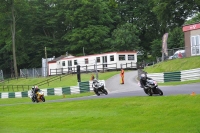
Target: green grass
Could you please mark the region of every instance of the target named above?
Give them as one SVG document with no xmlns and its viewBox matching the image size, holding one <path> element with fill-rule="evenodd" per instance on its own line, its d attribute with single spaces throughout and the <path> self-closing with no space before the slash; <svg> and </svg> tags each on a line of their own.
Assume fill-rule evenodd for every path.
<svg viewBox="0 0 200 133">
<path fill-rule="evenodd" d="M 180 81 L 172 82 L 158 83 L 158 85 L 165 86 L 169 86 L 169 85 L 173 86 L 178 85 L 190 84 L 195 83 L 200 83 L 200 79 L 198 80 L 191 80 L 179 82 Z"/>
<path fill-rule="evenodd" d="M 0 115 L 0 133 L 33 133 L 37 132 L 50 133 L 116 133 L 190 133 L 199 133 L 200 131 L 199 123 L 200 117 L 199 112 L 200 102 L 200 95 L 193 96 L 187 95 L 176 95 L 178 96 L 147 97 L 149 96 L 141 97 L 111 98 L 103 99 L 97 99 L 77 101 L 70 101 L 51 103 L 37 103 L 26 104 L 28 103 L 15 104 L 20 99 L 14 99 L 11 105 L 3 106 L 3 102 L 0 103 L 1 108 Z M 0 100 L 5 102 L 11 99 L 2 99 Z"/>
<path fill-rule="evenodd" d="M 163 62 L 161 62 L 152 66 L 145 67 L 144 71 L 148 72 L 149 73 L 157 73 L 170 72 L 186 70 L 191 69 L 200 68 L 200 56 L 193 56 L 195 57 L 191 57 L 179 59 L 168 60 Z"/>
</svg>

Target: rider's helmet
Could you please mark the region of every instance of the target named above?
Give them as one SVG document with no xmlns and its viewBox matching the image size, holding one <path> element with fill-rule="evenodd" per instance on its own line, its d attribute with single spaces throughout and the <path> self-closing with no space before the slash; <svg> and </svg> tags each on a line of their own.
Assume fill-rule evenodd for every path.
<svg viewBox="0 0 200 133">
<path fill-rule="evenodd" d="M 96 78 L 95 79 L 94 77 L 93 82 L 98 82 Z"/>
<path fill-rule="evenodd" d="M 146 75 L 145 74 L 141 74 L 141 78 L 142 80 L 146 80 Z"/>
<path fill-rule="evenodd" d="M 39 90 L 38 86 L 35 86 L 35 90 Z"/>
</svg>

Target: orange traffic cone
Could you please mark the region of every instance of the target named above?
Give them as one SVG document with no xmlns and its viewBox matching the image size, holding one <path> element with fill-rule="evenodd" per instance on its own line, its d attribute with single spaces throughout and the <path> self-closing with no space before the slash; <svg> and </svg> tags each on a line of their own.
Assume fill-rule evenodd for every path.
<svg viewBox="0 0 200 133">
<path fill-rule="evenodd" d="M 193 92 L 192 91 L 191 96 L 195 96 L 196 94 L 197 93 Z"/>
</svg>

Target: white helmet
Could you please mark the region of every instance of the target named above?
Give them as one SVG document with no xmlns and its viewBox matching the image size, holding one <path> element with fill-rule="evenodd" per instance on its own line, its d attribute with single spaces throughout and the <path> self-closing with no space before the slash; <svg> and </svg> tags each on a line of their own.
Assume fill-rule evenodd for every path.
<svg viewBox="0 0 200 133">
<path fill-rule="evenodd" d="M 142 80 L 146 80 L 146 75 L 145 74 L 141 74 L 141 78 Z"/>
</svg>

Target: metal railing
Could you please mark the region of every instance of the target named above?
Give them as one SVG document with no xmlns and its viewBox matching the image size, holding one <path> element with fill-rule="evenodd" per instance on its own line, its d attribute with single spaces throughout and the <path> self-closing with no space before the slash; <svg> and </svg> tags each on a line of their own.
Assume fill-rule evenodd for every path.
<svg viewBox="0 0 200 133">
<path fill-rule="evenodd" d="M 10 91 L 14 92 L 19 91 L 26 91 L 31 89 L 33 85 L 0 85 L 0 90 L 1 88 L 0 92 L 6 92 L 4 91 L 10 92 Z"/>
<path fill-rule="evenodd" d="M 97 71 L 102 72 L 108 71 L 119 70 L 122 68 L 125 69 L 137 69 L 137 65 L 136 64 L 138 63 L 132 62 L 130 63 L 119 64 L 121 65 L 119 66 L 117 65 L 120 65 L 116 63 L 108 64 L 98 64 L 97 67 Z M 69 74 L 73 74 L 77 73 L 77 68 L 75 67 L 67 67 L 69 68 L 64 68 L 50 69 L 50 71 L 49 75 L 56 75 Z M 81 66 L 81 73 L 85 73 L 94 72 L 96 71 L 96 66 L 94 65 L 84 65 L 86 66 Z"/>
</svg>

